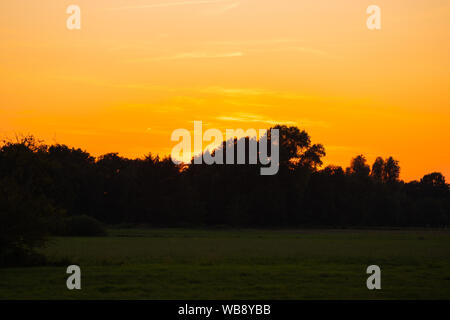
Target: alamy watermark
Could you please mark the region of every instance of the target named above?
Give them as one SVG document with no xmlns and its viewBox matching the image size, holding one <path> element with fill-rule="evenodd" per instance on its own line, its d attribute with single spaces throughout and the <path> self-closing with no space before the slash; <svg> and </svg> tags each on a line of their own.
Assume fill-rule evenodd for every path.
<svg viewBox="0 0 450 320">
<path fill-rule="evenodd" d="M 81 10 L 79 6 L 77 5 L 69 5 L 66 10 L 66 13 L 71 15 L 67 18 L 66 22 L 66 26 L 68 30 L 80 30 L 81 28 Z"/>
<path fill-rule="evenodd" d="M 367 18 L 366 24 L 368 29 L 371 30 L 380 30 L 381 28 L 381 9 L 379 6 L 375 5 L 371 5 L 366 9 L 366 13 L 371 15 Z"/>
<path fill-rule="evenodd" d="M 216 164 L 246 164 L 246 158 L 248 158 L 248 164 L 260 164 L 267 166 L 260 168 L 260 175 L 275 175 L 279 169 L 279 129 L 271 129 L 270 133 L 265 129 L 259 129 L 259 137 L 258 141 L 256 140 L 257 132 L 255 129 L 248 129 L 245 133 L 243 129 L 226 129 L 225 138 L 225 148 L 223 147 L 224 137 L 223 133 L 218 129 L 208 129 L 203 133 L 202 121 L 194 121 L 194 137 L 193 141 L 194 149 L 192 153 L 192 143 L 191 132 L 186 129 L 177 129 L 172 132 L 171 141 L 181 141 L 172 148 L 171 156 L 172 160 L 175 164 L 186 163 L 192 163 L 192 154 L 194 164 L 205 164 L 209 165 Z M 203 141 L 212 142 L 203 150 Z M 270 142 L 270 156 L 268 150 L 268 145 Z M 248 141 L 248 150 L 245 149 Z M 235 159 L 235 148 L 236 150 L 236 162 Z"/>
<path fill-rule="evenodd" d="M 81 290 L 81 270 L 79 266 L 77 265 L 71 265 L 67 267 L 66 273 L 71 275 L 67 278 L 66 285 L 69 290 Z"/>
<path fill-rule="evenodd" d="M 366 282 L 366 285 L 369 290 L 373 290 L 375 289 L 380 290 L 381 288 L 381 270 L 379 266 L 377 265 L 371 265 L 367 267 L 366 272 L 368 274 L 370 274 Z"/>
<path fill-rule="evenodd" d="M 75 4 L 70 4 L 66 10 L 66 14 L 70 14 L 66 21 L 66 25 L 67 29 L 72 30 L 81 30 L 81 10 L 80 6 Z M 366 21 L 367 28 L 370 30 L 381 30 L 381 8 L 377 5 L 369 5 L 366 10 L 366 14 L 370 15 Z"/>
</svg>

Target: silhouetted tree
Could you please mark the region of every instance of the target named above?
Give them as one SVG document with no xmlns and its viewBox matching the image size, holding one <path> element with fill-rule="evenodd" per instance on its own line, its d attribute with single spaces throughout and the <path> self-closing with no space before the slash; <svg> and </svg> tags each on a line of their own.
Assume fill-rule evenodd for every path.
<svg viewBox="0 0 450 320">
<path fill-rule="evenodd" d="M 389 157 L 385 162 L 383 168 L 383 181 L 387 183 L 392 183 L 398 181 L 400 172 L 400 167 L 397 160 L 393 159 L 393 157 Z"/>
<path fill-rule="evenodd" d="M 381 157 L 377 157 L 372 166 L 371 175 L 376 181 L 381 182 L 383 181 L 383 173 L 385 164 L 383 158 Z"/>
<path fill-rule="evenodd" d="M 354 158 L 351 161 L 350 167 L 347 168 L 346 171 L 347 174 L 352 175 L 359 177 L 368 177 L 370 173 L 370 167 L 367 163 L 366 159 L 363 155 L 359 155 Z"/>
<path fill-rule="evenodd" d="M 50 216 L 63 214 L 62 210 L 56 207 L 48 195 L 53 187 L 54 182 L 50 174 L 52 163 L 46 158 L 47 146 L 42 144 L 33 137 L 26 137 L 18 138 L 16 142 L 5 142 L 0 149 L 0 266 L 35 263 L 36 255 L 32 252 L 35 247 L 43 245 L 48 234 L 47 220 Z"/>
<path fill-rule="evenodd" d="M 446 184 L 445 177 L 439 172 L 433 172 L 433 173 L 425 175 L 423 177 L 420 182 L 422 185 L 431 187 L 433 188 L 444 189 L 448 188 L 448 184 Z"/>
<path fill-rule="evenodd" d="M 420 187 L 423 193 L 429 196 L 444 196 L 449 195 L 449 185 L 446 183 L 445 178 L 440 172 L 434 172 L 429 174 L 423 176 L 423 177 L 420 181 Z"/>
<path fill-rule="evenodd" d="M 270 144 L 271 140 L 271 129 L 279 129 L 280 148 L 279 152 L 280 156 L 280 166 L 283 166 L 291 168 L 297 165 L 304 166 L 314 170 L 322 164 L 321 158 L 326 155 L 324 147 L 320 144 L 311 145 L 311 140 L 309 134 L 305 131 L 293 126 L 278 125 L 271 128 L 267 132 L 267 139 Z"/>
</svg>

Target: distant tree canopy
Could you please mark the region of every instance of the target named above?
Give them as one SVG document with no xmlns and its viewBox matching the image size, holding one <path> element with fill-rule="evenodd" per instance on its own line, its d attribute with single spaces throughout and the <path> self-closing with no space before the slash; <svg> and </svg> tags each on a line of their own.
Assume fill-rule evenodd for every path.
<svg viewBox="0 0 450 320">
<path fill-rule="evenodd" d="M 381 157 L 377 157 L 372 167 L 371 175 L 376 181 L 386 183 L 391 183 L 395 182 L 399 180 L 400 168 L 398 161 L 390 157 L 385 160 Z"/>
<path fill-rule="evenodd" d="M 272 128 L 274 129 L 278 129 L 280 137 L 280 165 L 291 168 L 292 169 L 299 166 L 308 168 L 313 171 L 322 164 L 321 158 L 325 155 L 325 148 L 320 144 L 311 144 L 311 140 L 309 134 L 305 131 L 293 126 L 289 127 L 282 125 L 278 125 Z M 270 143 L 271 139 L 270 134 L 271 130 L 269 128 L 268 133 L 268 140 Z"/>
<path fill-rule="evenodd" d="M 370 173 L 370 167 L 367 163 L 366 159 L 363 155 L 359 155 L 354 158 L 351 161 L 350 167 L 347 168 L 346 171 L 348 175 L 353 175 L 359 177 L 368 177 Z"/>
<path fill-rule="evenodd" d="M 109 153 L 96 158 L 85 151 L 59 144 L 48 146 L 31 137 L 26 137 L 14 142 L 4 142 L 0 149 L 0 248 L 29 248 L 41 241 L 49 231 L 48 222 L 55 216 L 89 216 L 108 224 L 125 223 L 158 226 L 237 226 L 242 227 L 355 226 L 447 226 L 450 221 L 450 191 L 443 175 L 436 172 L 425 175 L 420 181 L 404 182 L 399 179 L 400 167 L 398 161 L 391 157 L 384 159 L 379 156 L 371 166 L 363 155 L 356 155 L 345 170 L 337 165 L 321 168 L 325 150 L 321 144 L 313 144 L 308 133 L 296 127 L 276 126 L 280 133 L 280 166 L 278 174 L 271 176 L 260 176 L 260 163 L 249 165 L 175 165 L 169 157 L 162 158 L 150 154 L 142 159 L 127 159 L 116 153 Z M 220 149 L 230 143 L 235 147 L 240 141 L 245 143 L 247 152 L 251 138 L 224 142 Z M 267 139 L 271 139 L 269 129 Z"/>
</svg>

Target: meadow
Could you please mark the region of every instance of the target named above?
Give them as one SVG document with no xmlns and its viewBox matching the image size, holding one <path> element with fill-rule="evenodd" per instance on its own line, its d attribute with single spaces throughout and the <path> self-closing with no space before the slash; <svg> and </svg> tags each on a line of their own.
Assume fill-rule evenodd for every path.
<svg viewBox="0 0 450 320">
<path fill-rule="evenodd" d="M 0 299 L 450 299 L 450 230 L 249 230 L 123 229 L 112 229 L 107 237 L 75 237 L 53 238 L 41 252 L 46 255 L 52 265 L 39 267 L 0 269 Z M 66 287 L 66 267 L 70 264 L 80 265 L 82 274 L 82 289 L 70 291 Z M 366 286 L 366 267 L 373 264 L 379 265 L 382 271 L 381 290 L 368 290 Z"/>
</svg>

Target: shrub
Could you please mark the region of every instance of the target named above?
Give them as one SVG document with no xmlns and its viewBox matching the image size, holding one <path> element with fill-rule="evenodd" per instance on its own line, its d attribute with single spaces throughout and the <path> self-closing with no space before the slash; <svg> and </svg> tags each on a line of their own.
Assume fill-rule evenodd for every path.
<svg viewBox="0 0 450 320">
<path fill-rule="evenodd" d="M 53 206 L 49 200 L 43 196 L 34 195 L 25 191 L 13 181 L 8 181 L 4 179 L 0 179 L 0 266 L 19 266 L 34 265 L 43 262 L 33 250 L 36 248 L 44 245 L 47 238 L 48 230 L 45 221 L 48 217 L 60 214 L 59 210 Z"/>
<path fill-rule="evenodd" d="M 50 216 L 45 218 L 44 221 L 45 224 L 49 235 L 54 236 L 65 236 L 68 234 L 67 227 L 67 222 L 68 218 L 66 217 L 66 213 L 67 212 L 63 211 L 63 214 Z"/>
<path fill-rule="evenodd" d="M 0 267 L 18 267 L 41 266 L 47 264 L 47 260 L 45 256 L 34 251 L 34 250 L 27 248 L 11 246 L 5 246 L 1 249 L 0 256 Z"/>
<path fill-rule="evenodd" d="M 83 215 L 74 216 L 67 219 L 66 224 L 66 231 L 68 236 L 103 236 L 107 234 L 105 229 L 101 223 L 97 220 L 89 216 Z"/>
</svg>

